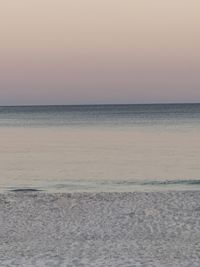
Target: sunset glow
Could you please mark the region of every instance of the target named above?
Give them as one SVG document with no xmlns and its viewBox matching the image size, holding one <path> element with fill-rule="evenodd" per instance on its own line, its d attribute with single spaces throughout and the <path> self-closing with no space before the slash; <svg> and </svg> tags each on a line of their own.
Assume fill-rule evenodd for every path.
<svg viewBox="0 0 200 267">
<path fill-rule="evenodd" d="M 16 1 L 8 0 L 2 0 L 0 4 L 0 105 L 29 104 L 78 104 L 101 103 L 196 102 L 200 102 L 200 18 L 199 14 L 200 4 L 199 0 L 171 0 L 167 1 L 157 0 L 83 0 L 20 0 Z"/>
</svg>

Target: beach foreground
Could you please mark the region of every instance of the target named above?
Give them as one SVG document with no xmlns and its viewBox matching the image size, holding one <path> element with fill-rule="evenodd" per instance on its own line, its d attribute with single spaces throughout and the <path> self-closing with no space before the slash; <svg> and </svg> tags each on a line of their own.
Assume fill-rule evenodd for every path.
<svg viewBox="0 0 200 267">
<path fill-rule="evenodd" d="M 163 267 L 180 266 L 187 267 L 200 266 L 200 195 L 198 191 L 193 192 L 189 192 L 141 193 L 72 193 L 54 194 L 38 192 L 26 192 L 6 193 L 0 194 L 0 266 L 28 266 L 37 266 L 86 267 L 95 266 L 116 267 L 120 266 L 127 267 L 141 266 L 145 267 L 156 266 Z"/>
</svg>

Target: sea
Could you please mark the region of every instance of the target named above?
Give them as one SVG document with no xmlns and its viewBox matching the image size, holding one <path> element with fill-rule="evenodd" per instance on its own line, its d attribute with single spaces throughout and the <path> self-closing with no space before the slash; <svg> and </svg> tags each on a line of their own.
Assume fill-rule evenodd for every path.
<svg viewBox="0 0 200 267">
<path fill-rule="evenodd" d="M 35 191 L 39 190 L 49 192 L 122 192 L 151 191 L 186 190 L 200 190 L 200 104 L 139 104 L 137 105 L 94 105 L 52 106 L 0 106 L 0 191 Z"/>
</svg>

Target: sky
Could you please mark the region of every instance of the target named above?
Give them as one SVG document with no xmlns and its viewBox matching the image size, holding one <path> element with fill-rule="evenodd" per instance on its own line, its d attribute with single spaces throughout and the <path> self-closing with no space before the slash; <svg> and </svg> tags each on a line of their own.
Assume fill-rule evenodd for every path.
<svg viewBox="0 0 200 267">
<path fill-rule="evenodd" d="M 129 103 L 200 102 L 200 0 L 194 0 L 44 0 L 0 0 L 0 105 L 67 104 Z"/>
</svg>

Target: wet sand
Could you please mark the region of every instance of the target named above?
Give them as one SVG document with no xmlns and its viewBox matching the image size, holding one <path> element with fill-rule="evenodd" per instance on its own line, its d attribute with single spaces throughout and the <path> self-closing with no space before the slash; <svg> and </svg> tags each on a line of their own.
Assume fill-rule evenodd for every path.
<svg viewBox="0 0 200 267">
<path fill-rule="evenodd" d="M 168 192 L 160 193 L 156 192 L 148 193 L 72 193 L 54 194 L 39 192 L 24 192 L 0 193 L 0 266 L 14 266 L 27 267 L 31 266 L 92 267 L 116 267 L 120 266 L 127 267 L 149 267 L 153 266 L 160 267 L 170 267 L 174 266 L 189 267 L 200 267 L 200 192 Z"/>
</svg>

